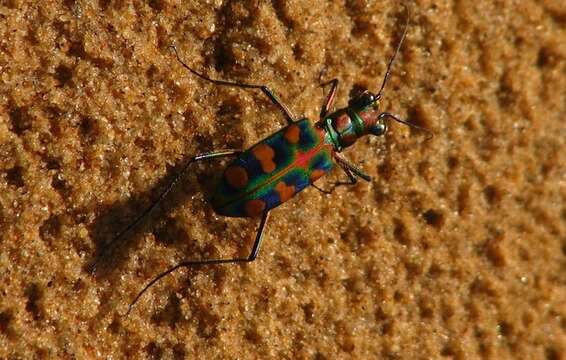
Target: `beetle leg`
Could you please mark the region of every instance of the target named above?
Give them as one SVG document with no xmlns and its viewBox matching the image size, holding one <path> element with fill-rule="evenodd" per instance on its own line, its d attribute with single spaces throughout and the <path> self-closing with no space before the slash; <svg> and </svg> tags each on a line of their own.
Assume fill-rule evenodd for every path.
<svg viewBox="0 0 566 360">
<path fill-rule="evenodd" d="M 170 46 L 174 51 L 177 59 L 181 64 L 184 67 L 192 73 L 202 79 L 213 83 L 217 85 L 224 86 L 231 86 L 235 87 L 255 89 L 259 89 L 269 98 L 272 103 L 276 105 L 283 114 L 289 124 L 291 124 L 296 121 L 296 117 L 292 112 L 279 98 L 268 86 L 262 85 L 251 84 L 214 79 L 211 78 L 190 68 L 180 57 L 176 47 L 174 45 Z"/>
<path fill-rule="evenodd" d="M 157 199 L 132 222 L 124 229 L 110 242 L 110 246 L 106 247 L 98 256 L 96 261 L 92 266 L 90 270 L 92 274 L 96 273 L 100 258 L 103 259 L 105 254 L 118 245 L 121 239 L 140 224 L 157 206 L 170 192 L 184 175 L 191 164 L 198 161 L 228 156 L 234 156 L 240 154 L 243 150 L 229 149 L 224 150 L 221 150 L 200 154 L 190 158 L 180 171 L 176 174 L 167 186 L 162 190 Z"/>
<path fill-rule="evenodd" d="M 337 91 L 339 80 L 335 78 L 336 79 L 333 79 L 328 82 L 321 84 L 321 87 L 325 87 L 326 85 L 331 84 L 331 88 L 327 96 L 325 103 L 321 109 L 320 115 L 320 119 L 323 120 L 327 114 L 329 110 L 333 105 Z"/>
<path fill-rule="evenodd" d="M 349 185 L 354 185 L 357 183 L 357 179 L 356 177 L 349 168 L 345 167 L 341 167 L 346 174 L 348 178 L 348 180 L 347 181 L 343 181 L 335 182 L 334 184 L 334 188 L 338 187 L 336 186 Z"/>
<path fill-rule="evenodd" d="M 337 162 L 341 167 L 345 169 L 346 168 L 352 172 L 355 175 L 369 182 L 373 179 L 368 175 L 360 169 L 360 168 L 353 164 L 343 156 L 342 155 L 338 153 L 334 153 L 334 157 Z"/>
<path fill-rule="evenodd" d="M 348 178 L 348 180 L 344 181 L 340 181 L 332 183 L 332 187 L 329 190 L 323 189 L 314 184 L 312 184 L 313 187 L 319 191 L 324 194 L 332 194 L 336 188 L 336 187 L 344 185 L 354 185 L 357 183 L 357 179 L 352 173 L 349 169 L 341 167 L 343 171 L 347 174 Z"/>
<path fill-rule="evenodd" d="M 318 186 L 313 183 L 314 184 L 311 184 L 315 189 L 324 194 L 331 194 L 333 192 L 334 188 L 329 189 L 331 190 L 322 189 L 322 188 Z"/>
<path fill-rule="evenodd" d="M 366 181 L 371 181 L 371 177 L 363 172 L 360 168 L 350 162 L 344 157 L 338 153 L 333 153 L 336 161 L 342 170 L 347 174 L 348 180 L 335 182 L 333 184 L 329 191 L 312 184 L 312 186 L 321 192 L 325 194 L 332 194 L 336 187 L 346 185 L 356 185 L 358 177 Z"/>
<path fill-rule="evenodd" d="M 323 189 L 319 187 L 314 184 L 312 184 L 313 187 L 319 191 L 325 194 L 332 194 L 336 188 L 336 187 L 346 185 L 354 185 L 358 182 L 356 177 L 348 167 L 346 167 L 339 163 L 341 169 L 344 171 L 348 178 L 348 180 L 342 181 L 340 181 L 332 183 L 332 187 L 329 190 Z"/>
<path fill-rule="evenodd" d="M 269 214 L 270 213 L 269 211 L 263 214 L 256 236 L 256 238 L 253 245 L 251 253 L 245 261 L 245 262 L 249 262 L 254 261 L 259 253 L 263 239 L 263 237 L 265 226 L 269 218 Z"/>
<path fill-rule="evenodd" d="M 125 315 L 127 316 L 140 298 L 148 289 L 162 278 L 183 267 L 188 267 L 206 265 L 234 263 L 244 263 L 254 261 L 259 253 L 263 238 L 265 226 L 268 220 L 270 212 L 269 211 L 264 213 L 261 219 L 253 246 L 249 256 L 244 258 L 216 259 L 195 260 L 185 261 L 181 262 L 165 271 L 160 274 L 148 283 L 137 295 L 129 306 Z"/>
</svg>

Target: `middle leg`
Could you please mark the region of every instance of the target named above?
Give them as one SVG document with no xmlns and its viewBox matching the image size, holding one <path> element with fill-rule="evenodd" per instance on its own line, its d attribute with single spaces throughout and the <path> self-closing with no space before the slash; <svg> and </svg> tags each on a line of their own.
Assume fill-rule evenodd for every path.
<svg viewBox="0 0 566 360">
<path fill-rule="evenodd" d="M 198 77 L 202 79 L 213 83 L 214 84 L 222 86 L 228 86 L 244 88 L 259 89 L 269 98 L 272 103 L 276 105 L 283 114 L 289 124 L 293 123 L 296 118 L 292 112 L 279 98 L 268 86 L 227 81 L 223 80 L 213 79 L 203 74 L 198 72 L 190 67 L 181 59 L 176 47 L 173 45 L 169 47 L 171 47 L 174 51 L 178 61 L 180 62 L 182 66 Z"/>
<path fill-rule="evenodd" d="M 313 184 L 313 188 L 314 187 L 321 192 L 326 194 L 330 194 L 339 186 L 351 186 L 357 184 L 357 177 L 359 177 L 366 181 L 371 181 L 371 177 L 363 172 L 360 168 L 350 162 L 344 157 L 338 153 L 334 153 L 334 157 L 340 168 L 344 171 L 348 178 L 348 180 L 344 181 L 340 181 L 333 183 L 331 188 L 328 190 L 323 189 Z"/>
</svg>

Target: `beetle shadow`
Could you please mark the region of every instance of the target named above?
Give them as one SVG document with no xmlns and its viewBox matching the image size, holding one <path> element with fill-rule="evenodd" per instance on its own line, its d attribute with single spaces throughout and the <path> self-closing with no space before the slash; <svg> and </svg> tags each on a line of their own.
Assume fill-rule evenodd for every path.
<svg viewBox="0 0 566 360">
<path fill-rule="evenodd" d="M 137 225 L 121 235 L 145 210 L 152 206 L 160 195 L 180 172 L 187 159 L 168 170 L 166 175 L 161 178 L 155 185 L 146 191 L 134 195 L 125 201 L 99 208 L 99 214 L 90 227 L 89 232 L 95 244 L 95 254 L 86 267 L 85 271 L 92 272 L 96 265 L 96 277 L 107 277 L 127 260 L 129 254 L 143 238 L 143 233 L 149 231 L 154 233 L 156 240 L 167 246 L 181 247 L 181 244 L 186 244 L 190 239 L 185 230 L 173 219 L 165 216 L 183 203 L 190 202 L 194 195 L 202 193 L 207 202 L 195 201 L 194 208 L 196 212 L 212 212 L 209 201 L 217 181 L 210 181 L 216 176 L 210 176 L 211 172 L 217 173 L 221 167 L 221 161 L 205 162 L 207 170 L 199 170 L 197 163 L 191 165 L 188 171 L 182 175 L 178 183 L 174 186 L 166 197 L 160 201 L 156 208 L 141 220 Z"/>
</svg>

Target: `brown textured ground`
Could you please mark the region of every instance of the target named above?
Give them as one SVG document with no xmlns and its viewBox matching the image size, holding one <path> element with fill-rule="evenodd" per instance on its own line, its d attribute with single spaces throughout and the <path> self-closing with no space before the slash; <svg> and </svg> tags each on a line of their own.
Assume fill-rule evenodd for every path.
<svg viewBox="0 0 566 360">
<path fill-rule="evenodd" d="M 296 112 L 316 119 L 323 95 L 318 85 L 319 75 L 342 80 L 337 104 L 344 105 L 352 88 L 377 88 L 404 24 L 404 7 L 393 1 L 208 1 L 154 0 L 44 1 L 2 0 L 0 12 L 0 358 L 253 358 L 322 359 L 349 358 L 489 358 L 558 359 L 566 357 L 566 71 L 566 7 L 562 1 L 456 1 L 422 0 L 411 3 L 411 28 L 386 94 L 385 108 L 435 131 L 436 137 L 426 143 L 424 134 L 396 125 L 385 138 L 363 139 L 347 154 L 375 178 L 325 197 L 312 188 L 273 212 L 260 258 L 254 264 L 177 272 L 154 287 L 144 296 L 127 319 L 122 315 L 139 289 L 156 274 L 184 257 L 246 255 L 256 222 L 228 221 L 213 214 L 205 201 L 210 176 L 217 174 L 220 164 L 198 165 L 156 214 L 106 258 L 98 278 L 87 273 L 96 253 L 148 203 L 189 155 L 213 149 L 248 146 L 283 125 L 280 114 L 257 92 L 214 87 L 195 78 L 181 68 L 166 46 L 176 42 L 189 64 L 213 76 L 270 84 Z"/>
</svg>

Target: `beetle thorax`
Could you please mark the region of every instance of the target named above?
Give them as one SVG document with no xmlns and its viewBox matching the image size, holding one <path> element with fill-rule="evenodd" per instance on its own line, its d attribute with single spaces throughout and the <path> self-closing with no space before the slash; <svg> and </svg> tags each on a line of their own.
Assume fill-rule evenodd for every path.
<svg viewBox="0 0 566 360">
<path fill-rule="evenodd" d="M 353 145 L 357 139 L 368 134 L 381 135 L 381 133 L 376 133 L 376 129 L 381 129 L 382 122 L 379 118 L 380 113 L 372 107 L 369 107 L 360 111 L 356 111 L 350 108 L 341 109 L 328 116 L 325 120 L 328 140 L 335 148 L 338 151 Z"/>
</svg>

